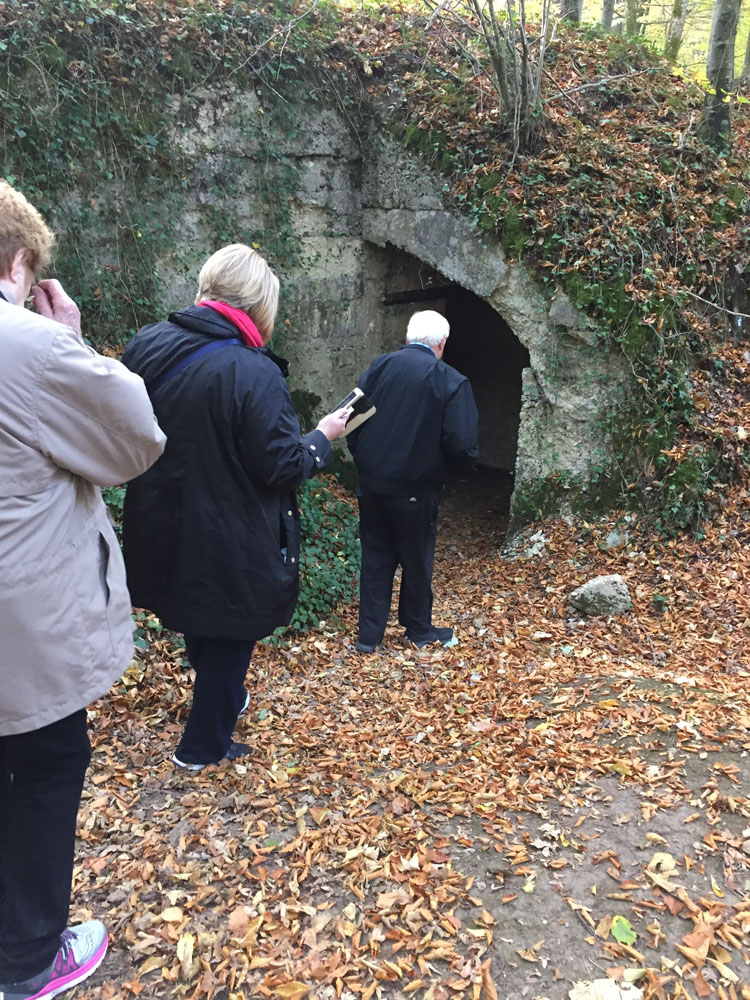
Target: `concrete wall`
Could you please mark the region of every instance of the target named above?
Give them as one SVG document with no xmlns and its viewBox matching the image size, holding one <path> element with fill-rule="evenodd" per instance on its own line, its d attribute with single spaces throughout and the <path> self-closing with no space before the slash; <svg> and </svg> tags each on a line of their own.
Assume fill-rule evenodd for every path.
<svg viewBox="0 0 750 1000">
<path fill-rule="evenodd" d="M 599 346 L 587 323 L 562 296 L 552 305 L 531 273 L 519 263 L 506 260 L 501 248 L 476 232 L 444 199 L 443 182 L 394 140 L 373 130 L 357 133 L 351 121 L 313 103 L 279 150 L 292 158 L 298 176 L 290 216 L 304 262 L 282 273 L 282 309 L 289 326 L 281 325 L 278 347 L 292 361 L 293 385 L 319 396 L 321 410 L 341 398 L 376 355 L 402 344 L 407 319 L 414 309 L 427 307 L 450 313 L 451 294 L 425 304 L 383 304 L 387 295 L 445 285 L 456 285 L 498 316 L 497 324 L 485 323 L 472 348 L 465 336 L 460 364 L 475 380 L 480 404 L 484 455 L 497 467 L 513 466 L 517 432 L 516 487 L 528 488 L 554 474 L 586 477 L 592 463 L 607 458 L 603 421 L 626 376 L 622 359 Z M 210 178 L 218 172 L 232 171 L 238 192 L 235 216 L 266 221 L 261 184 L 264 171 L 275 169 L 257 120 L 265 112 L 252 92 L 225 94 L 205 91 L 191 110 L 175 106 L 174 141 L 197 157 L 196 175 L 188 179 L 186 213 L 180 222 L 183 244 L 196 249 L 196 269 L 206 252 L 201 233 L 201 215 L 211 203 Z M 180 305 L 193 298 L 192 275 L 170 269 L 170 259 L 162 260 L 169 304 Z M 495 352 L 491 342 L 494 328 L 506 345 Z M 471 351 L 494 358 L 495 372 Z M 508 373 L 502 373 L 502 350 L 508 355 Z"/>
</svg>

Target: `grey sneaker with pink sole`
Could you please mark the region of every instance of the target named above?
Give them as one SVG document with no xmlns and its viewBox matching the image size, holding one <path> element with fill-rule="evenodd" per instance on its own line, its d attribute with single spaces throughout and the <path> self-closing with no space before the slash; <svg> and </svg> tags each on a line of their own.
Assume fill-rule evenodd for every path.
<svg viewBox="0 0 750 1000">
<path fill-rule="evenodd" d="M 48 969 L 34 977 L 14 984 L 0 984 L 0 1000 L 48 1000 L 78 985 L 86 979 L 99 967 L 107 952 L 108 938 L 105 926 L 99 920 L 92 920 L 66 929 L 61 936 L 59 949 L 56 957 Z"/>
</svg>

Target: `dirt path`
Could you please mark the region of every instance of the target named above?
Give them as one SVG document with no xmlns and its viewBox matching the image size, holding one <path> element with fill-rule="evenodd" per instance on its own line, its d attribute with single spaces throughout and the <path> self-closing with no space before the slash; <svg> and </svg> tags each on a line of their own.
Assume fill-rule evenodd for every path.
<svg viewBox="0 0 750 1000">
<path fill-rule="evenodd" d="M 473 490 L 474 508 L 458 490 L 444 499 L 435 588 L 439 620 L 456 626 L 460 642 L 454 649 L 418 651 L 404 645 L 395 624 L 382 651 L 368 657 L 354 653 L 354 610 L 285 650 L 262 649 L 255 660 L 252 710 L 239 732 L 255 748 L 251 759 L 188 777 L 167 763 L 190 692 L 177 653 L 154 632 L 144 674 L 137 667 L 103 704 L 94 722 L 97 747 L 84 805 L 75 899 L 80 916 L 100 915 L 112 931 L 111 954 L 99 977 L 72 995 L 91 1000 L 132 997 L 307 998 L 567 998 L 575 983 L 645 967 L 639 986 L 650 997 L 750 997 L 750 911 L 747 676 L 748 586 L 742 520 L 728 517 L 700 545 L 658 549 L 631 524 L 628 544 L 616 551 L 601 547 L 612 525 L 545 525 L 542 554 L 513 561 L 499 557 L 503 521 Z M 571 617 L 564 600 L 567 591 L 598 571 L 625 574 L 635 601 L 633 613 L 610 622 Z"/>
</svg>

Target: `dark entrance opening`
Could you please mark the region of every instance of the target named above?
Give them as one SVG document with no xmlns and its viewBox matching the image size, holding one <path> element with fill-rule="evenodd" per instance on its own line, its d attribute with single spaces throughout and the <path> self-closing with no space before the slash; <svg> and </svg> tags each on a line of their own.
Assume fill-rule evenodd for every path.
<svg viewBox="0 0 750 1000">
<path fill-rule="evenodd" d="M 480 534 L 488 548 L 501 547 L 505 537 L 513 488 L 521 403 L 521 370 L 530 364 L 529 355 L 505 321 L 481 298 L 462 288 L 454 288 L 446 298 L 446 313 L 451 329 L 444 356 L 445 361 L 469 378 L 477 405 L 479 417 L 479 466 L 473 473 L 448 485 L 443 505 L 445 514 L 469 514 L 474 531 Z"/>
<path fill-rule="evenodd" d="M 506 473 L 514 474 L 521 404 L 521 370 L 530 364 L 528 352 L 520 343 L 508 325 L 483 299 L 463 289 L 453 289 L 446 299 L 446 315 L 451 327 L 451 334 L 446 345 L 444 360 L 470 379 L 479 413 L 479 462 L 483 466 Z"/>
</svg>

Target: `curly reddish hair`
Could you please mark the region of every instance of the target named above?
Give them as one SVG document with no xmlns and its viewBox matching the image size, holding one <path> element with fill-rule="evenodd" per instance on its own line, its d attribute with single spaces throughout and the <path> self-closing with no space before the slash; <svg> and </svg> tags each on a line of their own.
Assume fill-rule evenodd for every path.
<svg viewBox="0 0 750 1000">
<path fill-rule="evenodd" d="M 22 250 L 27 252 L 26 261 L 36 275 L 49 264 L 54 237 L 39 213 L 27 200 L 23 195 L 4 180 L 0 180 L 0 276 L 8 276 L 17 251 Z"/>
</svg>

